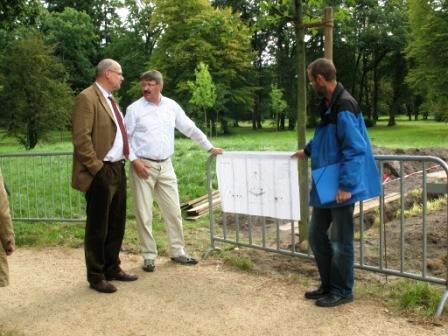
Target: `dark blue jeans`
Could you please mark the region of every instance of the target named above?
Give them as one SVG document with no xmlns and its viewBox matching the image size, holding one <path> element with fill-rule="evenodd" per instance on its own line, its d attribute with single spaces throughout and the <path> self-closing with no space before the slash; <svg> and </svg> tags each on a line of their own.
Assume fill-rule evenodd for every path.
<svg viewBox="0 0 448 336">
<path fill-rule="evenodd" d="M 322 287 L 330 292 L 343 297 L 352 295 L 352 291 L 354 282 L 354 259 L 353 236 L 354 229 L 353 218 L 354 204 L 345 206 L 330 208 L 313 208 L 312 217 L 310 226 L 309 239 L 310 245 L 315 257 L 321 280 Z"/>
</svg>

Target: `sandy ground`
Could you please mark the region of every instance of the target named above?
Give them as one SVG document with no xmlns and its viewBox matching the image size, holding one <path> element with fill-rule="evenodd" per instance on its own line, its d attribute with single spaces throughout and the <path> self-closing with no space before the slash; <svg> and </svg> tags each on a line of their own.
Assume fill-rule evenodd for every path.
<svg viewBox="0 0 448 336">
<path fill-rule="evenodd" d="M 31 249 L 18 249 L 10 259 L 12 286 L 0 289 L 0 335 L 37 335 L 54 336 L 69 335 L 73 336 L 104 335 L 136 336 L 151 335 L 289 335 L 402 335 L 448 335 L 448 325 L 423 325 L 410 323 L 405 318 L 393 316 L 377 303 L 359 300 L 347 305 L 331 309 L 319 308 L 309 301 L 303 299 L 304 288 L 300 284 L 274 276 L 245 273 L 226 268 L 217 260 L 206 260 L 193 267 L 178 266 L 165 258 L 158 258 L 156 272 L 147 274 L 140 269 L 141 261 L 140 256 L 123 254 L 123 269 L 137 273 L 140 277 L 138 281 L 131 283 L 115 283 L 119 289 L 115 294 L 100 294 L 88 288 L 84 274 L 83 251 L 79 249 L 52 248 L 43 250 Z"/>
</svg>

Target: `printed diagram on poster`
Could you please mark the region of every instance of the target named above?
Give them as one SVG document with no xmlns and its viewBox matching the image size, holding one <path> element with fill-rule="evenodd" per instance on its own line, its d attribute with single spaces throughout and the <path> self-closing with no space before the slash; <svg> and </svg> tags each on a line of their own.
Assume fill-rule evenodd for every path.
<svg viewBox="0 0 448 336">
<path fill-rule="evenodd" d="M 245 214 L 291 220 L 299 220 L 300 216 L 297 159 L 291 159 L 292 152 L 225 152 L 221 155 L 218 154 L 216 168 L 223 212 Z"/>
</svg>

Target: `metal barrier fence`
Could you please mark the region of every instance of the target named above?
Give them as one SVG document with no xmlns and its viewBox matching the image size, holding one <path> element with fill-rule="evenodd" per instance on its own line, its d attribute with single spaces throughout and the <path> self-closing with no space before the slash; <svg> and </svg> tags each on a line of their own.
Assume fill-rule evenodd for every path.
<svg viewBox="0 0 448 336">
<path fill-rule="evenodd" d="M 436 157 L 424 156 L 408 156 L 380 155 L 375 157 L 380 171 L 380 176 L 384 176 L 383 192 L 381 197 L 358 203 L 355 208 L 355 216 L 360 218 L 355 223 L 355 268 L 444 285 L 445 289 L 435 315 L 440 315 L 448 298 L 448 207 L 447 202 L 448 180 L 448 166 L 446 162 Z M 298 223 L 273 218 L 227 213 L 209 207 L 211 247 L 209 251 L 215 249 L 217 242 L 225 243 L 293 256 L 313 258 L 310 251 L 299 251 Z M 432 222 L 428 222 L 429 211 L 428 195 L 434 192 L 444 195 L 433 204 L 439 204 L 442 210 L 435 211 L 438 217 Z M 212 189 L 216 177 L 212 171 L 214 159 L 210 156 L 207 169 L 209 204 L 212 204 Z M 443 183 L 431 183 L 432 175 L 429 171 L 437 167 L 442 173 Z M 395 173 L 395 179 L 391 178 L 391 171 Z M 413 165 L 408 169 L 406 165 Z"/>
<path fill-rule="evenodd" d="M 360 218 L 356 225 L 355 241 L 357 246 L 355 266 L 360 269 L 445 285 L 446 289 L 437 309 L 437 315 L 441 314 L 448 297 L 448 210 L 439 213 L 438 219 L 428 223 L 428 196 L 433 192 L 442 193 L 446 208 L 448 185 L 448 164 L 439 158 L 426 156 L 390 156 L 382 155 L 376 157 L 380 170 L 380 176 L 387 176 L 388 182 L 383 184 L 384 194 L 376 200 L 361 202 L 355 210 Z M 22 221 L 32 221 L 83 222 L 85 218 L 85 199 L 81 193 L 71 189 L 72 151 L 59 153 L 38 153 L 0 154 L 0 165 L 9 194 L 10 204 L 13 220 Z M 210 206 L 210 226 L 211 248 L 215 248 L 215 242 L 228 243 L 272 252 L 309 258 L 313 257 L 310 251 L 303 252 L 298 249 L 298 223 L 265 217 L 247 216 L 212 211 Z M 433 168 L 430 163 L 438 167 L 444 174 L 444 183 L 431 183 L 429 169 Z M 209 205 L 212 201 L 212 185 L 216 183 L 212 171 L 213 157 L 209 158 L 207 170 L 209 197 Z M 421 209 L 411 210 L 422 215 L 410 217 L 406 214 L 411 211 L 409 204 L 413 204 L 412 198 L 418 198 L 421 203 Z M 405 163 L 414 163 L 414 169 L 407 171 Z M 395 170 L 396 179 L 390 179 L 389 170 Z M 415 163 L 419 168 L 419 174 L 409 172 L 416 170 Z M 415 240 L 420 244 L 415 247 Z"/>
<path fill-rule="evenodd" d="M 11 214 L 13 219 L 19 221 L 36 221 L 83 222 L 85 218 L 85 200 L 83 194 L 71 188 L 72 152 L 61 152 L 59 153 L 22 153 L 0 154 L 0 165 L 9 196 Z"/>
</svg>

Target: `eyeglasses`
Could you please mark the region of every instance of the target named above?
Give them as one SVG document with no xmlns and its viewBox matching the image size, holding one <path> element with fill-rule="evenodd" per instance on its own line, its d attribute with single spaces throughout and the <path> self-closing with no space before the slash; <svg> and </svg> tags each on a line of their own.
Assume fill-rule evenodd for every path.
<svg viewBox="0 0 448 336">
<path fill-rule="evenodd" d="M 123 76 L 123 73 L 115 70 L 109 69 L 108 71 L 118 74 L 119 76 Z"/>
</svg>

